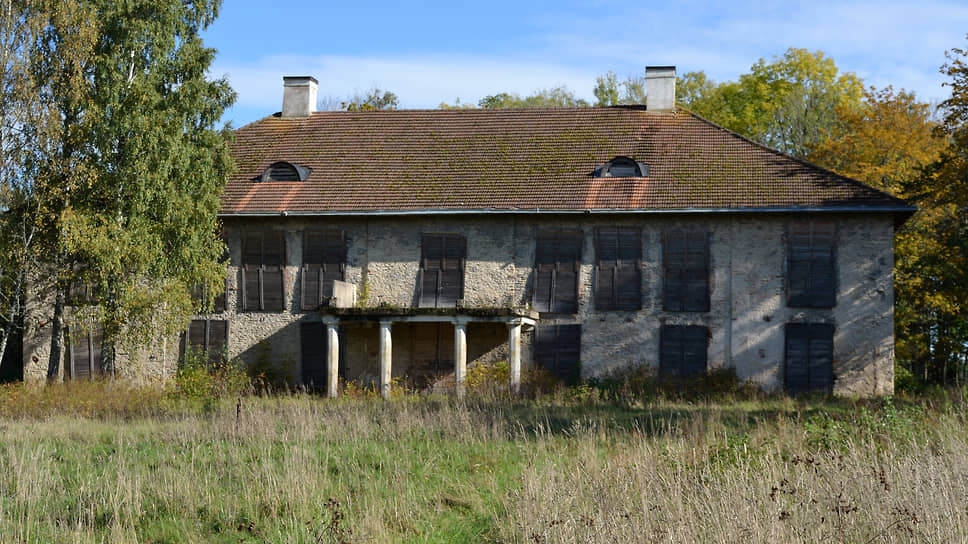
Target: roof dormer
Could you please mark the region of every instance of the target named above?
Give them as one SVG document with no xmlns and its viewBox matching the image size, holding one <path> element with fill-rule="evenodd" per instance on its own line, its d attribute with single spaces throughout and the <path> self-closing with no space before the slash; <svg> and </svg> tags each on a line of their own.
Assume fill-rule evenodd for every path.
<svg viewBox="0 0 968 544">
<path fill-rule="evenodd" d="M 641 162 L 637 162 L 628 157 L 622 156 L 618 156 L 603 165 L 596 168 L 594 174 L 595 177 L 648 177 L 649 173 L 649 166 Z"/>
<path fill-rule="evenodd" d="M 269 166 L 257 180 L 263 182 L 282 182 L 305 181 L 308 177 L 313 169 L 285 161 L 277 161 Z"/>
</svg>

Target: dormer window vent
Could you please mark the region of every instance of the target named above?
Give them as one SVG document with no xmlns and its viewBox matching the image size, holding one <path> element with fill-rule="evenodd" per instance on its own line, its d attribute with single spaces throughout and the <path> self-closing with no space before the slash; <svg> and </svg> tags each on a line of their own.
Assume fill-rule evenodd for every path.
<svg viewBox="0 0 968 544">
<path fill-rule="evenodd" d="M 594 177 L 649 177 L 649 167 L 645 163 L 637 162 L 630 158 L 622 156 L 618 156 L 607 163 L 596 168 L 594 172 Z"/>
<path fill-rule="evenodd" d="M 258 181 L 269 182 L 282 182 L 305 181 L 313 170 L 310 168 L 284 161 L 278 161 L 269 166 L 258 179 Z"/>
</svg>

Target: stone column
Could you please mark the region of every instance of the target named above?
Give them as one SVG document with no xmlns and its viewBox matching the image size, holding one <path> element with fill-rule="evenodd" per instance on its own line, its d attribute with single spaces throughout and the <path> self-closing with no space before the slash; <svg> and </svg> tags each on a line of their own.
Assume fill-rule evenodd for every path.
<svg viewBox="0 0 968 544">
<path fill-rule="evenodd" d="M 327 396 L 330 398 L 336 398 L 338 393 L 338 374 L 339 352 L 339 344 L 338 323 L 326 323 L 327 331 L 327 344 L 328 348 L 327 353 Z"/>
<path fill-rule="evenodd" d="M 380 321 L 379 342 L 380 374 L 380 393 L 382 398 L 389 399 L 390 395 L 391 363 L 392 352 L 391 339 L 391 330 L 392 322 L 388 321 Z"/>
<path fill-rule="evenodd" d="M 510 386 L 511 392 L 516 394 L 520 392 L 521 378 L 521 351 L 520 338 L 522 326 L 520 321 L 508 323 L 509 328 L 508 353 L 510 376 Z"/>
<path fill-rule="evenodd" d="M 465 387 L 467 348 L 466 323 L 455 323 L 454 328 L 454 348 L 455 370 L 455 390 L 459 398 L 464 397 Z"/>
</svg>

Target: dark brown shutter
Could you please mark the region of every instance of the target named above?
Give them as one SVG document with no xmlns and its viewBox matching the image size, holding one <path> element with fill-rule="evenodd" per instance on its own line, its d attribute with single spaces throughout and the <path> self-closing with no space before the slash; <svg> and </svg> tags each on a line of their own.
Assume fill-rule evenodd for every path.
<svg viewBox="0 0 968 544">
<path fill-rule="evenodd" d="M 641 306 L 641 231 L 636 228 L 620 228 L 604 227 L 596 230 L 596 309 L 601 310 L 639 310 Z"/>
<path fill-rule="evenodd" d="M 285 244 L 283 232 L 274 230 L 248 232 L 243 234 L 243 261 L 242 266 L 243 310 L 284 310 L 284 290 Z"/>
<path fill-rule="evenodd" d="M 708 331 L 707 327 L 692 325 L 665 325 L 660 328 L 660 374 L 669 377 L 686 377 L 703 375 L 707 372 Z"/>
<path fill-rule="evenodd" d="M 323 293 L 327 291 L 327 284 L 335 280 L 341 281 L 345 280 L 345 267 L 347 255 L 347 245 L 344 231 L 337 229 L 307 229 L 304 233 L 302 279 L 303 283 L 302 296 L 302 310 L 317 310 L 323 301 Z"/>
<path fill-rule="evenodd" d="M 663 246 L 664 276 L 664 310 L 671 311 L 705 312 L 709 310 L 709 234 L 703 231 L 671 229 L 665 233 Z"/>
<path fill-rule="evenodd" d="M 570 385 L 576 384 L 580 379 L 580 365 L 581 325 L 539 325 L 535 330 L 535 358 L 538 365 L 558 377 L 564 382 Z"/>
<path fill-rule="evenodd" d="M 320 322 L 301 322 L 300 327 L 301 359 L 301 374 L 303 386 L 316 390 L 324 389 L 327 384 L 327 364 L 328 338 L 325 325 Z"/>
<path fill-rule="evenodd" d="M 542 228 L 537 230 L 536 245 L 536 262 L 533 306 L 540 312 L 565 313 L 577 313 L 578 283 L 582 245 L 582 231 L 578 229 Z"/>
<path fill-rule="evenodd" d="M 214 365 L 224 362 L 226 356 L 226 352 L 228 336 L 228 322 L 224 320 L 205 320 L 208 328 L 205 347 L 209 364 Z"/>
<path fill-rule="evenodd" d="M 466 254 L 466 238 L 458 234 L 423 234 L 422 239 L 422 252 L 421 261 L 419 307 L 455 307 L 458 299 L 463 298 L 463 285 L 464 265 Z"/>
<path fill-rule="evenodd" d="M 833 386 L 833 340 L 834 326 L 827 324 L 815 324 L 789 323 L 785 329 L 785 364 L 784 379 L 786 390 L 791 394 L 796 394 L 813 391 L 831 393 Z"/>
<path fill-rule="evenodd" d="M 834 307 L 836 300 L 836 279 L 835 252 L 836 228 L 832 222 L 810 222 L 791 225 L 788 231 L 788 305 L 795 307 Z"/>
</svg>

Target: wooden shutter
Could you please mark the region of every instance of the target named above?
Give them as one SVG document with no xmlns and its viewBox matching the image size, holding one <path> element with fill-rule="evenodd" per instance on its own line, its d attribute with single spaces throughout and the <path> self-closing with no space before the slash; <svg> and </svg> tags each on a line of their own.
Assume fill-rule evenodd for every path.
<svg viewBox="0 0 968 544">
<path fill-rule="evenodd" d="M 284 232 L 275 230 L 247 232 L 243 234 L 243 264 L 242 268 L 243 310 L 284 310 L 284 281 L 285 251 Z"/>
<path fill-rule="evenodd" d="M 665 233 L 663 248 L 664 273 L 664 310 L 671 311 L 705 312 L 709 310 L 709 242 L 708 233 L 697 230 L 686 230 L 672 229 Z"/>
<path fill-rule="evenodd" d="M 323 302 L 323 294 L 327 292 L 326 285 L 334 280 L 343 281 L 345 277 L 345 265 L 347 257 L 347 246 L 344 231 L 337 229 L 309 229 L 304 232 L 303 247 L 302 288 L 301 306 L 303 310 L 317 310 Z"/>
<path fill-rule="evenodd" d="M 226 355 L 227 342 L 228 338 L 228 321 L 222 320 L 205 320 L 208 328 L 205 347 L 209 364 L 214 365 L 223 363 Z"/>
<path fill-rule="evenodd" d="M 639 310 L 641 306 L 641 270 L 639 264 L 641 260 L 641 231 L 636 228 L 598 228 L 596 232 L 596 306 L 597 310 Z"/>
<path fill-rule="evenodd" d="M 544 228 L 537 231 L 535 280 L 533 306 L 540 312 L 567 313 L 576 313 L 578 304 L 578 282 L 582 245 L 582 231 L 578 229 Z"/>
<path fill-rule="evenodd" d="M 463 298 L 463 280 L 466 251 L 466 238 L 458 234 L 423 234 L 422 239 L 422 249 L 420 279 L 420 292 L 418 306 L 423 307 L 455 307 L 458 299 Z"/>
<path fill-rule="evenodd" d="M 313 390 L 323 390 L 327 385 L 327 364 L 328 342 L 326 327 L 322 322 L 300 322 L 301 367 L 302 384 Z"/>
<path fill-rule="evenodd" d="M 535 358 L 539 366 L 547 370 L 569 385 L 575 385 L 580 379 L 580 365 L 581 325 L 540 325 L 535 330 Z"/>
<path fill-rule="evenodd" d="M 72 332 L 69 328 L 66 332 L 69 342 L 68 350 L 69 360 L 69 366 L 68 373 L 70 378 L 76 380 L 88 380 L 93 379 L 99 375 L 102 362 L 102 340 L 100 331 L 94 330 L 79 330 Z"/>
<path fill-rule="evenodd" d="M 836 228 L 833 222 L 810 222 L 791 225 L 788 232 L 788 305 L 794 307 L 833 307 L 836 302 L 836 272 L 835 259 Z"/>
<path fill-rule="evenodd" d="M 831 393 L 833 386 L 833 340 L 834 326 L 827 324 L 812 324 L 792 323 L 785 326 L 785 366 L 784 379 L 786 390 L 791 394 L 795 394 L 812 391 Z"/>
<path fill-rule="evenodd" d="M 660 374 L 669 377 L 686 377 L 706 374 L 707 369 L 708 329 L 702 326 L 665 325 L 660 328 Z"/>
</svg>

